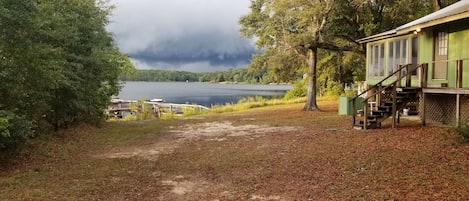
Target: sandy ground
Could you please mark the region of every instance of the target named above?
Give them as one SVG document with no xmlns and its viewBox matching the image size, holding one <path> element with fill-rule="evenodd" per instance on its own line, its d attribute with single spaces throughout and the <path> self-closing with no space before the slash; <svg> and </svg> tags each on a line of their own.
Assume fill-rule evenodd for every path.
<svg viewBox="0 0 469 201">
<path fill-rule="evenodd" d="M 110 152 L 98 155 L 99 158 L 130 158 L 135 157 L 142 158 L 146 160 L 157 160 L 160 155 L 165 154 L 169 154 L 185 144 L 200 141 L 212 141 L 219 142 L 228 141 L 234 138 L 243 138 L 247 140 L 252 140 L 265 137 L 273 133 L 282 133 L 286 135 L 293 135 L 304 130 L 302 127 L 286 126 L 272 126 L 251 124 L 243 125 L 235 125 L 229 121 L 219 121 L 215 122 L 203 123 L 174 128 L 172 128 L 172 135 L 159 140 L 142 145 L 126 147 L 115 148 Z M 164 185 L 170 187 L 170 191 L 171 195 L 166 194 L 166 197 L 162 196 L 157 199 L 162 200 L 176 200 L 180 199 L 189 201 L 192 194 L 202 194 L 215 188 L 220 188 L 220 184 L 211 183 L 203 179 L 191 180 L 182 175 L 178 175 L 173 178 L 167 178 L 161 182 Z M 264 196 L 253 194 L 249 200 L 267 201 L 270 200 L 285 200 L 277 195 Z M 224 191 L 218 197 L 231 199 L 233 197 L 232 193 L 228 191 Z M 248 121 L 254 121 L 254 119 L 244 119 Z"/>
</svg>

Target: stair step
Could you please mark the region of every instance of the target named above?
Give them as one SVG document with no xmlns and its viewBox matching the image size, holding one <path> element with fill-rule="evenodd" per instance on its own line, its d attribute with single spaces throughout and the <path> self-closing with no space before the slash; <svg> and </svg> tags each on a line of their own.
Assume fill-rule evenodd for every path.
<svg viewBox="0 0 469 201">
<path fill-rule="evenodd" d="M 366 117 L 367 123 L 366 127 L 370 129 L 377 128 L 381 127 L 381 124 L 385 119 L 390 117 L 393 109 L 393 101 L 395 102 L 395 109 L 400 111 L 405 105 L 411 101 L 415 101 L 418 96 L 418 94 L 423 89 L 419 87 L 400 87 L 396 89 L 397 93 L 393 93 L 392 95 L 386 90 L 386 95 L 389 99 L 390 94 L 391 96 L 395 95 L 394 100 L 390 101 L 385 102 L 384 100 L 377 100 L 377 102 L 382 102 L 377 106 L 377 110 L 371 110 L 369 115 L 362 115 Z M 355 129 L 364 129 L 364 120 L 360 120 L 358 124 L 354 124 L 353 127 Z"/>
<path fill-rule="evenodd" d="M 411 99 L 407 96 L 398 96 L 400 95 L 396 96 L 396 100 L 399 101 L 400 100 Z"/>
<path fill-rule="evenodd" d="M 396 91 L 399 92 L 417 92 L 422 89 L 418 87 L 399 87 L 401 88 L 396 88 Z"/>
<path fill-rule="evenodd" d="M 414 95 L 418 93 L 416 92 L 408 91 L 404 91 L 402 92 L 397 92 L 397 95 Z"/>
<path fill-rule="evenodd" d="M 375 120 L 368 120 L 367 123 L 370 124 L 375 124 L 378 122 Z M 360 120 L 362 121 L 359 121 L 359 124 L 363 125 L 364 121 Z"/>
<path fill-rule="evenodd" d="M 369 120 L 371 121 L 367 121 L 368 126 L 366 127 L 370 129 L 376 128 L 380 127 L 378 126 L 378 122 L 374 120 Z M 361 121 L 357 124 L 353 125 L 353 128 L 356 129 L 363 129 L 364 127 L 363 128 L 364 123 L 365 122 Z"/>
<path fill-rule="evenodd" d="M 363 124 L 355 124 L 354 126 L 353 124 L 353 129 L 362 130 L 363 128 Z"/>
<path fill-rule="evenodd" d="M 375 119 L 385 117 L 382 115 L 368 115 L 367 118 L 370 119 Z"/>
<path fill-rule="evenodd" d="M 371 122 L 370 124 L 369 122 L 367 128 L 372 129 L 380 127 L 377 122 Z M 362 126 L 364 125 L 363 122 L 358 123 L 360 124 L 356 124 L 352 127 L 355 129 L 361 129 L 365 128 Z"/>
<path fill-rule="evenodd" d="M 390 112 L 392 110 L 392 106 L 386 106 L 382 105 L 384 106 L 378 106 L 378 110 L 381 111 L 385 111 Z"/>
<path fill-rule="evenodd" d="M 384 102 L 383 105 L 385 107 L 390 107 L 391 110 L 392 108 L 393 103 L 391 102 Z"/>
<path fill-rule="evenodd" d="M 384 110 L 378 110 L 376 111 L 371 111 L 371 114 L 374 115 L 382 115 L 383 116 L 390 113 L 390 111 Z"/>
</svg>

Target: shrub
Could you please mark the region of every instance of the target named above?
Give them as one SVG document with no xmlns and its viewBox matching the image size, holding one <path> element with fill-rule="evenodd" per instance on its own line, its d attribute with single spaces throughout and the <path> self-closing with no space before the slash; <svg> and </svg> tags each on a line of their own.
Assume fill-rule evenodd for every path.
<svg viewBox="0 0 469 201">
<path fill-rule="evenodd" d="M 305 84 L 306 83 L 302 80 L 299 80 L 301 81 L 297 81 L 293 86 L 292 89 L 291 89 L 285 94 L 284 99 L 288 100 L 296 98 L 305 97 L 307 94 L 307 90 Z"/>
<path fill-rule="evenodd" d="M 11 148 L 15 148 L 19 145 L 24 143 L 32 134 L 32 123 L 24 118 L 18 116 L 11 112 L 0 110 L 0 150 L 10 149 Z"/>
</svg>

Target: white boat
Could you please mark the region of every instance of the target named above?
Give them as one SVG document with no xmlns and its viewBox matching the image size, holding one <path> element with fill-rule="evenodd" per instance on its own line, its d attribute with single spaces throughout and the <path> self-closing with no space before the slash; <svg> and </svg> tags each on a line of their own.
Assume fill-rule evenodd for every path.
<svg viewBox="0 0 469 201">
<path fill-rule="evenodd" d="M 166 101 L 163 99 L 151 99 L 150 102 L 155 102 L 162 103 Z"/>
</svg>

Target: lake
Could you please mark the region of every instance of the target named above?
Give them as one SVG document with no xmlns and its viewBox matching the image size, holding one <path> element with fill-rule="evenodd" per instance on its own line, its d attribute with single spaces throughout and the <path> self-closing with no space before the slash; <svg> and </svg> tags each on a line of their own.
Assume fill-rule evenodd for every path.
<svg viewBox="0 0 469 201">
<path fill-rule="evenodd" d="M 123 87 L 118 97 L 124 99 L 131 99 L 135 100 L 144 98 L 145 99 L 151 99 L 158 98 L 163 99 L 170 103 L 187 103 L 207 106 L 216 105 L 223 105 L 226 103 L 237 103 L 240 99 L 244 97 L 261 96 L 268 99 L 269 98 L 281 97 L 285 94 L 287 90 L 291 89 L 291 85 L 261 85 L 239 84 L 220 84 L 216 83 L 176 82 L 126 82 Z"/>
</svg>

